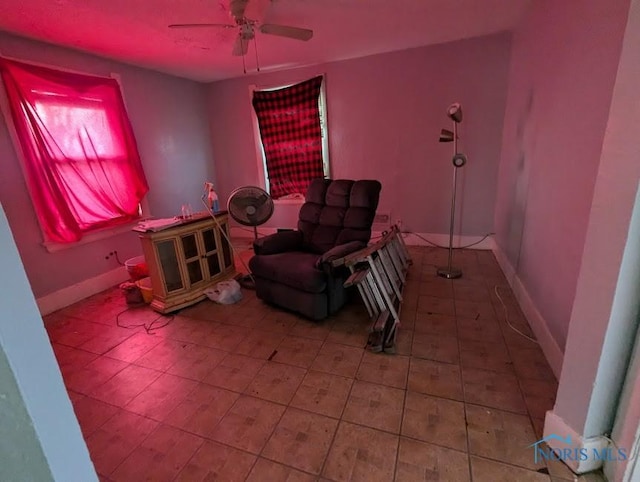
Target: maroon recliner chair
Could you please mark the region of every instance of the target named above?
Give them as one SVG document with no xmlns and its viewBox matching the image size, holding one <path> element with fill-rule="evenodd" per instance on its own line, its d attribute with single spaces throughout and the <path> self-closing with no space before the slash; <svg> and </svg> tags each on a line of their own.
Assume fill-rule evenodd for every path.
<svg viewBox="0 0 640 482">
<path fill-rule="evenodd" d="M 259 298 L 267 302 L 298 313 L 315 320 L 320 320 L 338 311 L 347 300 L 347 294 L 343 285 L 350 272 L 344 267 L 335 269 L 331 267 L 331 262 L 366 246 L 371 236 L 371 229 L 379 199 L 381 184 L 374 180 L 338 180 L 318 179 L 311 182 L 300 211 L 297 230 L 280 232 L 254 241 L 255 256 L 248 263 L 255 279 L 256 293 Z"/>
</svg>

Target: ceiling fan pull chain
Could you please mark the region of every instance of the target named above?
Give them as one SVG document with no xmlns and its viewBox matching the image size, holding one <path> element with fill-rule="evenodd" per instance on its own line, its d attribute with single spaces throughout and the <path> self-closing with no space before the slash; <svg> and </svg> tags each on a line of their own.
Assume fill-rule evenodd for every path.
<svg viewBox="0 0 640 482">
<path fill-rule="evenodd" d="M 257 38 L 255 35 L 253 39 L 254 41 L 254 47 L 256 62 L 257 72 L 260 72 L 260 67 L 258 58 L 257 43 Z"/>
<path fill-rule="evenodd" d="M 244 47 L 244 40 L 241 35 L 240 38 L 242 53 L 243 72 L 245 74 L 247 73 L 246 68 L 245 58 Z"/>
</svg>

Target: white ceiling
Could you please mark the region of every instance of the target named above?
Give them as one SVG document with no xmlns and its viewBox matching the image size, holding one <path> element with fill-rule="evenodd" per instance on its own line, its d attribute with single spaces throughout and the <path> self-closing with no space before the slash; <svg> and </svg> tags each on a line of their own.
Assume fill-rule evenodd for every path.
<svg viewBox="0 0 640 482">
<path fill-rule="evenodd" d="M 243 75 L 242 58 L 230 55 L 237 33 L 234 29 L 201 28 L 187 29 L 168 29 L 168 25 L 174 23 L 230 23 L 229 0 L 5 0 L 0 3 L 0 29 L 34 39 L 41 40 L 164 72 L 201 81 L 213 81 Z M 289 68 L 357 57 L 483 35 L 512 29 L 523 16 L 531 0 L 250 0 L 245 16 L 264 22 L 311 28 L 315 36 L 307 42 L 256 33 L 257 49 L 261 70 L 265 71 Z M 256 61 L 254 46 L 252 42 L 246 58 L 247 70 L 255 70 Z"/>
</svg>

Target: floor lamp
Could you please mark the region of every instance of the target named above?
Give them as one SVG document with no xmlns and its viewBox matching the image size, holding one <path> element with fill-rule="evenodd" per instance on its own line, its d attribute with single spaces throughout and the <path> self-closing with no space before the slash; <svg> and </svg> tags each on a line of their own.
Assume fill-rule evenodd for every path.
<svg viewBox="0 0 640 482">
<path fill-rule="evenodd" d="M 460 278 L 463 275 L 461 270 L 452 266 L 453 246 L 453 239 L 457 183 L 457 172 L 460 167 L 464 166 L 467 160 L 465 155 L 458 152 L 458 134 L 457 136 L 458 125 L 462 120 L 462 109 L 460 103 L 452 103 L 447 110 L 447 115 L 453 122 L 453 131 L 442 129 L 440 135 L 439 142 L 453 142 L 453 155 L 452 162 L 454 167 L 453 176 L 453 183 L 451 207 L 450 224 L 448 262 L 447 266 L 438 268 L 437 272 L 438 276 L 450 279 Z"/>
</svg>

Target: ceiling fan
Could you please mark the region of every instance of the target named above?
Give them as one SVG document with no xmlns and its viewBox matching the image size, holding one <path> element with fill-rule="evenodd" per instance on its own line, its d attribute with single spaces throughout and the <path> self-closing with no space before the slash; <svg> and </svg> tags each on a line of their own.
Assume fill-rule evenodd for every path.
<svg viewBox="0 0 640 482">
<path fill-rule="evenodd" d="M 215 23 L 196 23 L 174 24 L 169 25 L 169 28 L 209 28 L 238 29 L 238 34 L 232 50 L 232 55 L 239 56 L 243 56 L 247 53 L 249 42 L 255 39 L 255 33 L 258 29 L 262 34 L 274 35 L 302 41 L 309 41 L 313 36 L 313 31 L 309 29 L 283 25 L 263 23 L 259 23 L 257 20 L 246 17 L 245 13 L 249 0 L 231 0 L 230 4 L 229 11 L 234 23 L 225 24 Z"/>
</svg>

